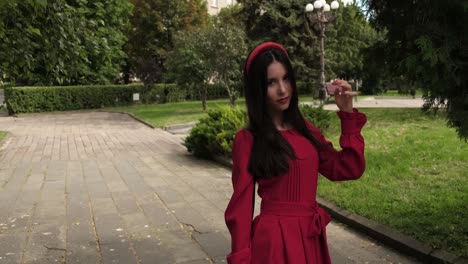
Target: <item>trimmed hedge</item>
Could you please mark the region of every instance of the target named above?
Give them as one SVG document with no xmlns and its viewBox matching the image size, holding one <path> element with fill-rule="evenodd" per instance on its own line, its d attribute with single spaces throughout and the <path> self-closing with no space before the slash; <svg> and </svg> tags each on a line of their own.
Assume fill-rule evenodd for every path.
<svg viewBox="0 0 468 264">
<path fill-rule="evenodd" d="M 35 112 L 60 111 L 71 110 L 101 108 L 102 107 L 126 105 L 132 103 L 133 97 L 133 93 L 141 90 L 142 85 L 101 85 L 97 86 L 63 86 L 41 87 L 5 87 L 5 96 L 8 110 L 10 114 L 16 113 Z"/>
<path fill-rule="evenodd" d="M 175 84 L 157 84 L 146 86 L 142 84 L 132 84 L 128 85 L 104 85 L 70 86 L 30 87 L 4 87 L 7 109 L 10 114 L 33 112 L 66 111 L 70 110 L 93 109 L 105 107 L 122 106 L 133 104 L 133 93 L 140 93 L 140 100 L 144 103 L 156 103 L 177 102 L 187 100 L 200 100 L 200 94 L 195 90 L 190 90 L 180 87 Z M 207 93 L 207 99 L 211 99 L 228 98 L 227 90 L 217 84 L 208 84 Z M 297 86 L 299 94 L 312 94 L 314 84 L 310 83 L 298 82 Z"/>
<path fill-rule="evenodd" d="M 62 86 L 40 87 L 4 87 L 5 97 L 8 112 L 11 114 L 19 113 L 38 112 L 61 111 L 85 109 L 93 109 L 105 107 L 122 106 L 133 104 L 133 93 L 140 93 L 140 100 L 145 103 L 155 103 L 176 102 L 185 100 L 187 92 L 178 88 L 176 84 L 157 84 L 149 86 L 145 86 L 142 84 L 131 84 L 129 85 L 100 85 L 78 86 Z"/>
</svg>

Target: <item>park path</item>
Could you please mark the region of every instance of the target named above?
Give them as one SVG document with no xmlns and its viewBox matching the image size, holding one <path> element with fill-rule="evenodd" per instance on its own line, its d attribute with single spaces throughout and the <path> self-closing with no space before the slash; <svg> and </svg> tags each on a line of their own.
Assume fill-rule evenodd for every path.
<svg viewBox="0 0 468 264">
<path fill-rule="evenodd" d="M 188 154 L 179 137 L 159 129 L 152 129 L 124 114 L 100 112 L 67 112 L 61 113 L 23 115 L 19 117 L 0 117 L 0 129 L 11 132 L 0 146 L 0 263 L 158 263 L 225 263 L 225 256 L 229 251 L 229 234 L 224 223 L 223 213 L 232 192 L 229 170 L 213 162 L 198 160 Z M 333 221 L 328 227 L 328 234 L 333 263 L 418 263 L 359 234 Z"/>
</svg>

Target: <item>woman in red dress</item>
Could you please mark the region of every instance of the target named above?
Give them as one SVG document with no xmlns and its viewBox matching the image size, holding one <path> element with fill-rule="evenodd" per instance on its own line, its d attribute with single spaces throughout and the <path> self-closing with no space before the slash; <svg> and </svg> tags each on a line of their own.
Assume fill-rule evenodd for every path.
<svg viewBox="0 0 468 264">
<path fill-rule="evenodd" d="M 232 252 L 227 256 L 228 263 L 235 264 L 270 264 L 274 263 L 307 264 L 331 263 L 326 238 L 326 225 L 332 220 L 325 211 L 317 206 L 316 195 L 318 177 L 319 173 L 330 180 L 335 181 L 358 179 L 365 171 L 364 140 L 360 132 L 366 121 L 366 116 L 353 108 L 353 98 L 356 94 L 346 81 L 338 80 L 333 83 L 341 87 L 334 92 L 336 105 L 341 110 L 337 113 L 341 121 L 340 151 L 335 150 L 316 127 L 302 117 L 298 107 L 298 96 L 294 75 L 287 51 L 278 43 L 268 42 L 256 47 L 249 55 L 244 70 L 245 94 L 249 120 L 248 128 L 240 131 L 236 134 L 233 145 L 232 158 L 233 162 L 232 179 L 234 191 L 225 213 L 225 220 L 231 235 Z M 262 198 L 260 214 L 252 221 L 253 214 L 255 182 L 258 184 L 258 194 Z"/>
</svg>

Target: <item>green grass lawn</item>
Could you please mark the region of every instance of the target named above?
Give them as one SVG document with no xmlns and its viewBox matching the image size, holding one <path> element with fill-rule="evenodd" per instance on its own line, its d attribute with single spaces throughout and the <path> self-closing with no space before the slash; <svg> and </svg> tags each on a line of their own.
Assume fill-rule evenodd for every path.
<svg viewBox="0 0 468 264">
<path fill-rule="evenodd" d="M 102 109 L 108 111 L 119 111 L 132 113 L 133 115 L 146 121 L 156 127 L 162 127 L 175 124 L 185 123 L 198 120 L 198 119 L 207 115 L 202 109 L 201 101 L 186 101 L 188 102 L 167 103 L 169 104 L 136 105 L 128 107 L 117 107 Z M 207 109 L 215 109 L 220 107 L 224 107 L 228 105 L 229 100 L 225 99 L 218 100 L 211 100 L 207 101 Z M 243 99 L 239 99 L 236 103 L 240 106 L 244 107 L 245 103 Z"/>
<path fill-rule="evenodd" d="M 335 203 L 341 207 L 396 229 L 432 246 L 445 249 L 459 255 L 468 257 L 468 144 L 458 138 L 454 129 L 447 128 L 443 117 L 423 114 L 419 109 L 361 109 L 368 117 L 368 122 L 362 131 L 366 142 L 366 151 L 367 167 L 364 176 L 358 181 L 332 183 L 324 178 L 320 179 L 319 195 Z M 325 134 L 338 147 L 339 129 L 339 120 L 334 116 L 332 128 Z"/>
</svg>

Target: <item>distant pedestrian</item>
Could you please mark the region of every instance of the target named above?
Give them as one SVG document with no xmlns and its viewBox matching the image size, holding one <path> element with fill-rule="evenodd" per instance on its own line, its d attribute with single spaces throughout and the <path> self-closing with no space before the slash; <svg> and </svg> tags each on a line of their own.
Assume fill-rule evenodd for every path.
<svg viewBox="0 0 468 264">
<path fill-rule="evenodd" d="M 330 263 L 326 234 L 326 226 L 331 220 L 330 216 L 322 209 L 317 206 L 316 196 L 318 173 L 333 181 L 359 179 L 365 170 L 364 140 L 360 132 L 366 121 L 366 116 L 353 108 L 353 98 L 356 94 L 347 81 L 339 80 L 332 83 L 340 87 L 334 93 L 336 103 L 340 110 L 337 114 L 341 120 L 341 151 L 335 150 L 318 129 L 301 115 L 298 105 L 298 95 L 294 73 L 287 52 L 283 46 L 272 42 L 266 42 L 253 49 L 247 59 L 244 70 L 245 95 L 248 111 L 249 123 L 247 128 L 237 132 L 233 145 L 232 158 L 233 162 L 232 179 L 234 192 L 225 212 L 225 217 L 232 239 L 232 251 L 227 257 L 228 263 L 265 264 L 278 263 L 303 264 L 307 263 L 312 264 Z M 253 220 L 255 183 L 258 183 L 258 194 L 262 199 L 260 215 Z"/>
</svg>

